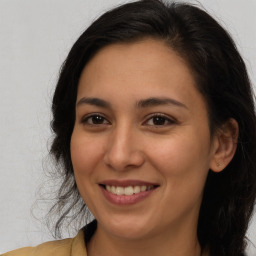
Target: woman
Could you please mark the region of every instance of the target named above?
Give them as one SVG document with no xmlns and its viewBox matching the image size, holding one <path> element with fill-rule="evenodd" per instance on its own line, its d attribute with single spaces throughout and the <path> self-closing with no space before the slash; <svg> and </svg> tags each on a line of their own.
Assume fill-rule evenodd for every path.
<svg viewBox="0 0 256 256">
<path fill-rule="evenodd" d="M 83 33 L 72 48 L 62 68 L 52 103 L 53 118 L 52 125 L 55 136 L 51 151 L 60 167 L 64 179 L 59 192 L 59 200 L 52 210 L 60 212 L 61 216 L 56 225 L 56 236 L 60 233 L 61 224 L 68 218 L 78 221 L 88 215 L 87 206 L 96 219 L 83 228 L 75 238 L 46 243 L 34 248 L 26 248 L 11 252 L 5 255 L 125 255 L 153 255 L 198 256 L 245 255 L 246 240 L 245 235 L 254 205 L 256 193 L 256 170 L 255 163 L 256 123 L 252 90 L 244 64 L 232 40 L 225 30 L 205 12 L 187 4 L 165 4 L 157 0 L 145 0 L 126 4 L 104 14 Z"/>
</svg>

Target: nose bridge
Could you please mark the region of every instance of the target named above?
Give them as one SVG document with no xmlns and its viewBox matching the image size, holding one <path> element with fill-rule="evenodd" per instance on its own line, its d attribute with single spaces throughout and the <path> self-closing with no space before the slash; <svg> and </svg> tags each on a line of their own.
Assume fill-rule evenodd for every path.
<svg viewBox="0 0 256 256">
<path fill-rule="evenodd" d="M 116 170 L 124 170 L 128 167 L 137 167 L 141 165 L 144 161 L 143 159 L 143 155 L 140 149 L 138 142 L 138 133 L 135 128 L 125 122 L 117 124 L 115 128 L 111 131 L 111 136 L 109 136 L 108 146 L 107 147 L 104 158 L 106 163 Z"/>
</svg>

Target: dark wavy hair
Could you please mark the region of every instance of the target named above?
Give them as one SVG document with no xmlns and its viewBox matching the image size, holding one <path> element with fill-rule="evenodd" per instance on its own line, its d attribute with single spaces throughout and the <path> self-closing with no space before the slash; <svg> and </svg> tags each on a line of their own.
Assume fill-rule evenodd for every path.
<svg viewBox="0 0 256 256">
<path fill-rule="evenodd" d="M 80 221 L 88 210 L 80 196 L 75 182 L 70 153 L 70 142 L 75 120 L 75 108 L 78 82 L 83 69 L 88 62 L 99 50 L 108 45 L 118 43 L 130 43 L 146 38 L 153 38 L 163 41 L 186 61 L 193 73 L 199 91 L 204 97 L 207 103 L 211 134 L 230 118 L 234 118 L 238 122 L 239 130 L 237 149 L 234 157 L 228 166 L 220 173 L 215 173 L 210 170 L 206 183 L 198 223 L 198 238 L 202 248 L 207 248 L 212 256 L 237 256 L 244 255 L 246 243 L 246 233 L 249 221 L 252 214 L 256 195 L 256 122 L 254 106 L 254 97 L 244 62 L 229 34 L 208 14 L 204 10 L 189 4 L 171 2 L 167 3 L 157 0 L 143 0 L 125 4 L 105 13 L 90 25 L 74 44 L 61 69 L 52 104 L 53 119 L 51 125 L 54 134 L 54 138 L 50 152 L 57 162 L 57 175 L 62 177 L 62 184 L 59 190 L 56 204 L 52 207 L 50 212 L 58 212 L 59 218 L 55 226 L 56 235 L 60 235 L 60 228 L 66 219 Z"/>
</svg>

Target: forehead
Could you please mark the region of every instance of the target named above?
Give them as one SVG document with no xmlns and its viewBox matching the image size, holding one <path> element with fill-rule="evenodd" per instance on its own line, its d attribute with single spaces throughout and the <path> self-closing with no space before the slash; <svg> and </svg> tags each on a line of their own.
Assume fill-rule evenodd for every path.
<svg viewBox="0 0 256 256">
<path fill-rule="evenodd" d="M 88 62 L 83 71 L 80 78 L 79 87 L 86 84 L 87 90 L 94 89 L 103 83 L 105 87 L 116 82 L 117 88 L 121 89 L 125 82 L 128 82 L 131 86 L 138 83 L 142 84 L 146 87 L 157 87 L 161 84 L 177 85 L 181 86 L 187 83 L 195 85 L 195 81 L 191 70 L 183 58 L 179 56 L 176 52 L 163 41 L 154 39 L 146 39 L 131 43 L 118 43 L 107 46 L 102 49 Z M 136 89 L 140 88 L 136 85 Z"/>
<path fill-rule="evenodd" d="M 208 123 L 208 113 L 205 100 L 201 93 L 198 91 L 194 77 L 191 70 L 184 60 L 171 48 L 167 46 L 164 42 L 158 40 L 148 39 L 128 44 L 114 44 L 106 47 L 99 51 L 89 62 L 85 67 L 80 78 L 78 88 L 77 103 L 83 98 L 95 98 L 103 100 L 111 105 L 113 109 L 119 113 L 132 113 L 137 103 L 147 99 L 156 98 L 160 99 L 169 98 L 186 106 L 190 114 L 190 119 L 194 122 L 202 119 L 204 124 Z"/>
</svg>

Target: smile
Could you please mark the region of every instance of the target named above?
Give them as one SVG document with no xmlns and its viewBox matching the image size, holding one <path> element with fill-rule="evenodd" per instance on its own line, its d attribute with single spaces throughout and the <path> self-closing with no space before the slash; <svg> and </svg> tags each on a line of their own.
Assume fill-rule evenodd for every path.
<svg viewBox="0 0 256 256">
<path fill-rule="evenodd" d="M 103 182 L 99 184 L 102 192 L 106 199 L 112 204 L 123 206 L 126 205 L 130 205 L 135 204 L 141 201 L 142 201 L 151 195 L 159 186 L 158 184 L 154 184 L 146 182 L 133 180 L 120 181 L 114 180 L 109 180 Z"/>
<path fill-rule="evenodd" d="M 107 191 L 113 194 L 118 195 L 124 195 L 129 196 L 131 195 L 140 193 L 146 191 L 152 190 L 155 187 L 152 185 L 148 186 L 144 185 L 140 186 L 128 186 L 124 187 L 118 186 L 114 186 L 106 185 L 105 188 Z"/>
</svg>

